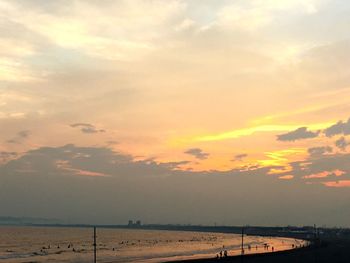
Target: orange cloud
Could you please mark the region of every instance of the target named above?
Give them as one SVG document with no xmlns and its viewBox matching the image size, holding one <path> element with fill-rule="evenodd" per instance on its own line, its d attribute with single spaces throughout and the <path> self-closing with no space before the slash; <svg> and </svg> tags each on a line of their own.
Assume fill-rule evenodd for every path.
<svg viewBox="0 0 350 263">
<path fill-rule="evenodd" d="M 102 173 L 85 170 L 80 169 L 72 168 L 69 162 L 64 160 L 60 160 L 56 161 L 56 167 L 62 170 L 65 170 L 71 172 L 75 175 L 85 176 L 100 177 L 104 177 L 109 176 L 109 175 Z"/>
<path fill-rule="evenodd" d="M 336 170 L 330 171 L 325 171 L 318 173 L 309 175 L 302 177 L 305 179 L 324 178 L 325 178 L 333 174 L 338 177 L 339 176 L 341 176 L 345 174 L 345 172 L 341 170 L 337 169 Z"/>
<path fill-rule="evenodd" d="M 292 175 L 286 175 L 278 177 L 279 179 L 286 180 L 290 180 L 294 178 L 294 176 Z"/>
<path fill-rule="evenodd" d="M 324 185 L 328 187 L 334 187 L 338 188 L 345 187 L 350 187 L 350 180 L 342 180 L 338 181 L 324 182 L 321 183 Z"/>
</svg>

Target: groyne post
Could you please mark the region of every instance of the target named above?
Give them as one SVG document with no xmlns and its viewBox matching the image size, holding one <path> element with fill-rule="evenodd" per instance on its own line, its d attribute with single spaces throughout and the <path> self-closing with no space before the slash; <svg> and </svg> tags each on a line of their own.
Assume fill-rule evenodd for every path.
<svg viewBox="0 0 350 263">
<path fill-rule="evenodd" d="M 242 227 L 241 240 L 241 254 L 243 257 L 244 253 L 244 227 Z"/>
<path fill-rule="evenodd" d="M 93 242 L 94 250 L 94 263 L 98 262 L 97 261 L 97 250 L 96 235 L 96 227 L 94 227 L 94 244 Z"/>
</svg>

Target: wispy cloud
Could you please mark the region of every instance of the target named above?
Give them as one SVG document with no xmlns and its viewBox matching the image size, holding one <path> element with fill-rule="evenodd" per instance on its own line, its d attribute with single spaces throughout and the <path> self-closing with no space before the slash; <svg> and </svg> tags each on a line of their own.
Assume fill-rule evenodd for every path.
<svg viewBox="0 0 350 263">
<path fill-rule="evenodd" d="M 338 141 L 337 139 L 335 143 L 336 147 L 337 147 L 342 150 L 345 151 L 348 145 L 349 147 L 350 143 L 350 142 L 345 139 L 345 137 L 342 137 L 338 139 Z"/>
<path fill-rule="evenodd" d="M 249 155 L 247 154 L 237 154 L 237 156 L 236 154 L 232 160 L 233 161 L 241 161 Z"/>
<path fill-rule="evenodd" d="M 0 164 L 3 163 L 8 162 L 8 161 L 16 158 L 17 156 L 18 158 L 18 153 L 16 152 L 11 152 L 1 151 L 0 154 Z"/>
<path fill-rule="evenodd" d="M 28 138 L 31 134 L 32 133 L 28 130 L 21 130 L 23 131 L 19 131 L 16 135 L 16 136 L 6 141 L 7 143 L 14 144 L 19 144 L 21 143 Z"/>
<path fill-rule="evenodd" d="M 191 155 L 198 159 L 203 160 L 208 158 L 209 154 L 209 153 L 204 152 L 202 149 L 198 148 L 193 148 L 186 150 L 184 153 Z"/>
<path fill-rule="evenodd" d="M 262 132 L 272 132 L 287 131 L 295 129 L 299 129 L 300 125 L 263 125 L 261 126 L 257 126 L 249 128 L 239 129 L 212 135 L 208 135 L 200 136 L 195 138 L 195 141 L 218 141 L 223 140 L 240 138 L 240 137 L 252 135 L 255 133 Z M 315 129 L 325 128 L 330 123 L 321 123 L 317 124 L 318 123 L 309 125 L 310 128 Z"/>
<path fill-rule="evenodd" d="M 348 121 L 344 122 L 345 121 L 340 121 L 324 130 L 325 135 L 328 137 L 332 137 L 332 136 L 341 134 L 345 135 L 349 135 L 350 133 L 350 119 L 349 117 Z"/>
<path fill-rule="evenodd" d="M 328 146 L 321 146 L 319 147 L 313 147 L 308 149 L 308 153 L 309 153 L 311 157 L 319 157 L 323 155 L 328 153 L 332 153 L 333 150 L 332 147 Z"/>
<path fill-rule="evenodd" d="M 333 181 L 323 182 L 324 185 L 328 187 L 338 188 L 349 187 L 350 187 L 350 180 L 339 180 L 337 181 Z"/>
<path fill-rule="evenodd" d="M 282 141 L 294 141 L 304 139 L 314 138 L 318 136 L 319 132 L 319 131 L 314 132 L 307 130 L 307 127 L 301 127 L 295 130 L 284 134 L 278 135 L 277 136 L 277 140 Z"/>
<path fill-rule="evenodd" d="M 329 177 L 333 175 L 338 177 L 343 175 L 347 173 L 339 169 L 332 171 L 323 171 L 319 173 L 303 176 L 304 179 L 310 179 L 325 178 Z"/>
<path fill-rule="evenodd" d="M 101 129 L 97 129 L 94 125 L 86 123 L 76 123 L 69 125 L 74 128 L 80 128 L 80 131 L 83 133 L 89 134 L 105 132 L 105 130 Z"/>
</svg>

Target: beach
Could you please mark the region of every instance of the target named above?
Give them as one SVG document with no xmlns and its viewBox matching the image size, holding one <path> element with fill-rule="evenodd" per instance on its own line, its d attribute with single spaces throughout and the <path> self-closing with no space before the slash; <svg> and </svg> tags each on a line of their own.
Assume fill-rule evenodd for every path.
<svg viewBox="0 0 350 263">
<path fill-rule="evenodd" d="M 237 234 L 225 233 L 155 230 L 129 229 L 119 229 L 97 228 L 97 254 L 98 262 L 132 262 L 147 263 L 201 259 L 213 259 L 221 250 L 223 254 L 226 249 L 228 256 L 240 255 L 241 236 Z M 91 227 L 19 227 L 11 227 L 1 226 L 0 231 L 0 261 L 11 263 L 38 262 L 62 262 L 66 263 L 79 262 L 90 262 L 93 258 L 93 232 Z M 288 250 L 307 245 L 304 240 L 292 238 L 252 236 L 244 236 L 245 254 L 266 253 Z"/>
<path fill-rule="evenodd" d="M 177 263 L 201 263 L 224 262 L 230 262 L 234 263 L 238 262 L 253 263 L 281 263 L 279 262 L 288 263 L 308 263 L 312 262 L 323 263 L 348 263 L 350 258 L 349 254 L 350 244 L 350 238 L 339 238 L 328 238 L 323 241 L 321 245 L 317 246 L 312 246 L 291 250 L 272 253 L 259 254 L 251 255 L 245 255 L 244 257 L 238 256 L 229 257 L 221 259 L 201 259 L 185 261 L 177 261 Z"/>
</svg>

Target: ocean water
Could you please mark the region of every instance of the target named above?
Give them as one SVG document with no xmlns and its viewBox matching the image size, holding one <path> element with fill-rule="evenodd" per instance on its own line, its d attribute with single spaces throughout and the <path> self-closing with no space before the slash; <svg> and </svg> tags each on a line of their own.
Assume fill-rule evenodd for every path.
<svg viewBox="0 0 350 263">
<path fill-rule="evenodd" d="M 170 260 L 211 257 L 215 257 L 220 251 L 227 250 L 229 255 L 240 254 L 241 235 L 232 234 L 210 233 L 173 231 L 164 231 L 121 229 L 112 229 L 98 228 L 97 233 L 97 262 L 142 262 L 146 263 L 171 261 Z M 93 228 L 18 227 L 0 226 L 0 262 L 17 263 L 52 262 L 75 263 L 93 262 Z M 304 241 L 297 239 L 244 236 L 245 253 L 258 253 L 271 252 L 273 246 L 275 251 L 290 249 L 297 246 L 305 245 Z M 269 244 L 269 249 L 264 248 L 264 244 Z"/>
</svg>

